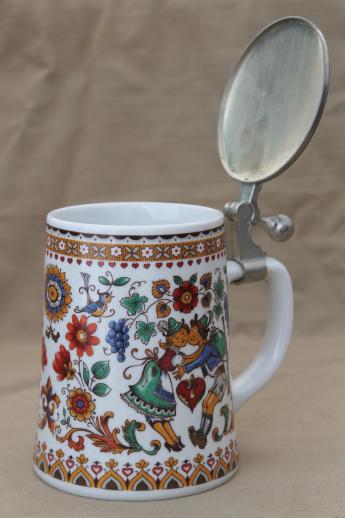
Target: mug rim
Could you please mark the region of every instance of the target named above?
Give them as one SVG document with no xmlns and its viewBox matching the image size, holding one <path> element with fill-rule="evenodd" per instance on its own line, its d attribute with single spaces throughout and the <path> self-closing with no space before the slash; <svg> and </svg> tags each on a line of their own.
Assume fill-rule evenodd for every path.
<svg viewBox="0 0 345 518">
<path fill-rule="evenodd" d="M 108 235 L 136 235 L 143 236 L 160 234 L 165 235 L 190 233 L 213 229 L 224 224 L 224 215 L 217 209 L 201 205 L 172 202 L 151 202 L 134 201 L 130 202 L 104 202 L 72 205 L 55 209 L 49 212 L 46 219 L 47 224 L 53 227 L 67 231 L 87 233 L 98 233 Z M 126 208 L 131 209 L 127 217 L 129 221 L 132 216 L 133 223 L 103 223 L 107 210 L 114 219 L 116 210 L 122 209 L 122 212 Z M 133 212 L 134 206 L 142 210 L 141 218 L 137 213 L 136 217 Z M 147 218 L 150 214 L 152 220 L 147 224 Z M 99 221 L 95 223 L 91 222 L 92 217 Z M 170 216 L 165 213 L 169 210 Z"/>
</svg>

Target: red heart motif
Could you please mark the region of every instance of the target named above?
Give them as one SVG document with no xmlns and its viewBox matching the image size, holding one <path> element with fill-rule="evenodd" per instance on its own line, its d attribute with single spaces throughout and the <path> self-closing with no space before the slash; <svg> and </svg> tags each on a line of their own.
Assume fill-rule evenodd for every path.
<svg viewBox="0 0 345 518">
<path fill-rule="evenodd" d="M 79 266 L 82 262 L 82 260 L 81 259 L 77 259 L 77 264 L 79 264 Z"/>
<path fill-rule="evenodd" d="M 104 262 L 103 261 L 99 261 L 98 264 L 101 268 L 104 264 Z"/>
<path fill-rule="evenodd" d="M 211 258 L 207 257 L 205 259 L 206 262 L 209 262 L 209 259 Z"/>
<path fill-rule="evenodd" d="M 47 456 L 48 456 L 48 459 L 51 463 L 54 459 L 54 457 L 53 453 L 49 452 Z"/>
<path fill-rule="evenodd" d="M 207 464 L 212 468 L 213 464 L 214 466 L 215 459 L 212 457 L 207 460 Z"/>
<path fill-rule="evenodd" d="M 70 265 L 73 261 L 73 259 L 72 258 L 68 258 L 67 260 Z"/>
<path fill-rule="evenodd" d="M 75 464 L 73 460 L 72 459 L 68 459 L 66 460 L 66 464 L 69 470 L 70 469 L 75 465 L 73 464 Z"/>
<path fill-rule="evenodd" d="M 49 254 L 52 259 L 53 254 L 50 252 Z"/>
<path fill-rule="evenodd" d="M 177 387 L 177 394 L 179 398 L 185 405 L 189 407 L 192 412 L 196 406 L 202 398 L 205 392 L 206 386 L 205 382 L 203 378 L 195 378 L 192 374 L 189 380 L 184 380 L 179 383 Z"/>
<path fill-rule="evenodd" d="M 199 259 L 201 258 L 197 259 L 197 262 L 196 260 L 197 264 L 201 264 L 201 259 Z"/>
<path fill-rule="evenodd" d="M 88 260 L 89 261 L 86 261 L 87 266 L 91 266 L 92 265 L 92 261 Z"/>
<path fill-rule="evenodd" d="M 60 256 L 61 263 L 62 262 L 64 262 L 65 258 L 64 256 Z"/>
<path fill-rule="evenodd" d="M 160 475 L 163 471 L 163 467 L 161 466 L 156 466 L 152 468 L 153 473 L 158 477 L 160 476 Z"/>
<path fill-rule="evenodd" d="M 173 264 L 172 262 L 168 262 L 167 264 L 166 262 L 166 266 L 169 268 L 172 268 Z"/>
<path fill-rule="evenodd" d="M 109 262 L 109 264 L 108 262 L 109 266 L 113 268 L 114 266 L 115 268 L 116 263 L 114 262 Z"/>
<path fill-rule="evenodd" d="M 124 475 L 128 478 L 133 472 L 133 469 L 129 467 L 125 468 L 123 468 L 122 471 Z"/>
<path fill-rule="evenodd" d="M 192 266 L 191 265 L 193 264 L 193 260 L 188 260 L 188 265 Z"/>
<path fill-rule="evenodd" d="M 97 464 L 93 464 L 91 467 L 91 468 L 95 475 L 98 475 L 102 470 L 103 469 L 101 465 Z"/>
<path fill-rule="evenodd" d="M 144 266 L 145 269 L 148 269 L 150 267 L 150 263 L 145 263 Z"/>
<path fill-rule="evenodd" d="M 185 473 L 188 473 L 192 468 L 192 464 L 190 463 L 191 462 L 187 463 L 186 462 L 181 465 L 182 469 Z"/>
<path fill-rule="evenodd" d="M 156 267 L 159 268 L 163 267 L 162 266 L 162 264 L 163 263 L 160 262 L 156 263 Z"/>
<path fill-rule="evenodd" d="M 136 269 L 140 266 L 139 265 L 138 263 L 132 263 L 132 267 Z"/>
<path fill-rule="evenodd" d="M 220 257 L 220 253 L 217 253 L 217 259 L 221 258 Z"/>
<path fill-rule="evenodd" d="M 215 259 L 215 255 L 211 255 L 213 256 L 211 257 L 213 261 Z"/>
<path fill-rule="evenodd" d="M 57 261 L 58 258 L 58 254 L 55 254 L 54 256 Z"/>
<path fill-rule="evenodd" d="M 127 268 L 128 264 L 129 263 L 121 263 L 121 267 L 123 268 Z"/>
<path fill-rule="evenodd" d="M 177 261 L 177 266 L 180 267 L 182 267 L 184 263 L 182 262 L 184 261 L 179 261 L 178 263 Z"/>
</svg>

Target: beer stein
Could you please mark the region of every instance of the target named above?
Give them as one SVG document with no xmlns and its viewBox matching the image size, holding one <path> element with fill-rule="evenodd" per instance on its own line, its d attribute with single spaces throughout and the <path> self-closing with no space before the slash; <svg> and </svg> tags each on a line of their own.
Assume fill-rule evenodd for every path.
<svg viewBox="0 0 345 518">
<path fill-rule="evenodd" d="M 293 222 L 284 215 L 261 218 L 258 203 L 258 194 L 264 182 L 282 172 L 299 154 L 315 129 L 325 102 L 328 80 L 327 48 L 320 32 L 310 21 L 289 17 L 269 26 L 248 47 L 226 89 L 220 111 L 218 138 L 220 156 L 227 172 L 241 182 L 240 201 L 227 204 L 223 213 L 213 208 L 175 203 L 141 202 L 88 204 L 52 210 L 47 217 L 45 260 L 44 320 L 42 343 L 42 374 L 33 467 L 40 478 L 55 488 L 79 495 L 106 499 L 137 500 L 170 498 L 194 494 L 216 487 L 231 478 L 239 468 L 239 457 L 234 418 L 235 412 L 273 376 L 287 351 L 293 325 L 293 293 L 291 279 L 284 265 L 264 253 L 251 237 L 253 226 L 260 224 L 275 240 L 284 241 L 293 234 Z M 268 289 L 268 323 L 261 349 L 247 369 L 236 378 L 231 377 L 230 339 L 231 297 L 227 291 L 231 283 L 254 282 L 264 280 Z M 224 235 L 224 216 L 230 220 L 230 237 Z M 226 255 L 225 239 L 229 239 L 230 257 Z"/>
</svg>

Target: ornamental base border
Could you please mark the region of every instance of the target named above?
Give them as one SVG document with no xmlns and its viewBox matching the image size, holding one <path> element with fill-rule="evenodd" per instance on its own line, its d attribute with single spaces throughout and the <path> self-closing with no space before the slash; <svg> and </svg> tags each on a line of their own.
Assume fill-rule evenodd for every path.
<svg viewBox="0 0 345 518">
<path fill-rule="evenodd" d="M 39 476 L 56 487 L 68 491 L 67 483 L 79 487 L 80 491 L 71 487 L 71 492 L 86 496 L 97 496 L 94 491 L 85 492 L 86 489 L 102 489 L 103 497 L 100 493 L 99 498 L 115 498 L 111 496 L 104 495 L 104 491 L 117 492 L 153 492 L 164 493 L 158 498 L 169 498 L 175 496 L 168 491 L 174 492 L 184 488 L 208 485 L 212 482 L 226 480 L 236 473 L 239 466 L 239 453 L 234 449 L 227 449 L 218 448 L 214 455 L 205 456 L 199 453 L 192 462 L 187 460 L 181 463 L 174 457 L 169 457 L 165 462 L 150 466 L 148 462 L 143 459 L 133 465 L 127 463 L 121 469 L 117 469 L 118 462 L 111 458 L 103 467 L 100 462 L 88 463 L 89 459 L 82 454 L 75 457 L 71 455 L 66 458 L 64 453 L 60 448 L 54 453 L 52 449 L 48 450 L 46 444 L 38 442 L 35 449 L 33 460 L 35 468 Z M 181 496 L 187 495 L 186 491 L 181 491 Z M 206 487 L 198 491 L 210 489 Z M 187 491 L 190 494 L 197 491 Z M 151 498 L 157 498 L 153 493 Z M 150 499 L 146 495 L 144 499 Z M 219 484 L 210 484 L 214 486 Z"/>
</svg>

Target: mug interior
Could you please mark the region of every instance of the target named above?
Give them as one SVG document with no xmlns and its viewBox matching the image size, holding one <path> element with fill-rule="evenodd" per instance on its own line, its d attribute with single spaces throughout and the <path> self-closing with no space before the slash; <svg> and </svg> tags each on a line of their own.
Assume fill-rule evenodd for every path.
<svg viewBox="0 0 345 518">
<path fill-rule="evenodd" d="M 88 233 L 100 233 L 112 235 L 132 235 L 165 234 L 196 232 L 211 229 L 223 224 L 224 216 L 219 210 L 204 206 L 177 203 L 155 202 L 117 202 L 113 203 L 103 203 L 87 204 L 64 207 L 51 211 L 47 217 L 47 223 L 51 226 L 66 230 Z"/>
</svg>

